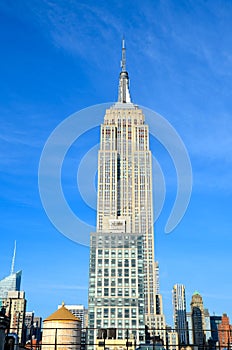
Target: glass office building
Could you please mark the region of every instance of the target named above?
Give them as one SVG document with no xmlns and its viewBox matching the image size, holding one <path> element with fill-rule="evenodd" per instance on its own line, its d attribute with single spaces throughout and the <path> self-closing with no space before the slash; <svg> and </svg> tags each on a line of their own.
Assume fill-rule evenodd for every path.
<svg viewBox="0 0 232 350">
<path fill-rule="evenodd" d="M 21 279 L 22 271 L 18 271 L 18 272 L 12 274 L 6 277 L 0 281 L 0 300 L 5 299 L 6 299 L 9 291 L 20 291 Z"/>
</svg>

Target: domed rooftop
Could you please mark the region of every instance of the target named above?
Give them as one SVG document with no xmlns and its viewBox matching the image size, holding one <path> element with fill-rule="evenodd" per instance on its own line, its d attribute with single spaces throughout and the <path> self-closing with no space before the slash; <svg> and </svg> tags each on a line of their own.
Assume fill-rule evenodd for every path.
<svg viewBox="0 0 232 350">
<path fill-rule="evenodd" d="M 201 294 L 197 291 L 196 291 L 192 294 L 195 295 L 199 295 Z"/>
</svg>

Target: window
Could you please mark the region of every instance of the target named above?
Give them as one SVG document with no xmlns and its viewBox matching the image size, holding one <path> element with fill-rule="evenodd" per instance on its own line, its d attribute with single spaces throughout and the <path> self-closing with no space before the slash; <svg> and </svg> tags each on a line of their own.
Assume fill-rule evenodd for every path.
<svg viewBox="0 0 232 350">
<path fill-rule="evenodd" d="M 125 278 L 124 281 L 125 285 L 128 286 L 129 284 L 129 278 Z"/>
<path fill-rule="evenodd" d="M 129 269 L 124 269 L 124 271 L 125 277 L 129 277 Z"/>
<path fill-rule="evenodd" d="M 125 288 L 124 293 L 124 294 L 127 298 L 129 295 L 129 289 L 127 288 Z"/>
<path fill-rule="evenodd" d="M 124 317 L 127 318 L 129 318 L 129 309 L 125 309 L 124 313 Z"/>
<path fill-rule="evenodd" d="M 129 267 L 129 260 L 127 259 L 125 259 L 124 264 L 125 267 Z"/>
<path fill-rule="evenodd" d="M 133 278 L 131 280 L 131 285 L 134 286 L 136 285 L 136 280 L 137 279 Z"/>
<path fill-rule="evenodd" d="M 122 309 L 120 308 L 118 308 L 118 318 L 122 318 Z M 120 323 L 121 324 L 119 321 L 118 324 Z"/>
</svg>

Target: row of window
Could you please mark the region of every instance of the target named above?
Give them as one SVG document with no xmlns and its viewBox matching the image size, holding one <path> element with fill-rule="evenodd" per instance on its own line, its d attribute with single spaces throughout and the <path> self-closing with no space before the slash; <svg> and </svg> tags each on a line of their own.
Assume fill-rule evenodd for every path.
<svg viewBox="0 0 232 350">
<path fill-rule="evenodd" d="M 97 281 L 97 286 L 99 287 L 103 285 L 105 286 L 109 286 L 110 285 L 114 287 L 117 283 L 118 286 L 122 286 L 124 282 L 125 287 L 126 286 L 129 286 L 129 283 L 132 286 L 136 286 L 136 278 L 128 279 L 130 278 L 118 278 L 117 280 L 115 279 L 103 279 L 105 280 L 99 279 Z"/>
<path fill-rule="evenodd" d="M 112 318 L 136 318 L 137 316 L 137 309 L 133 308 L 134 309 L 124 309 L 120 308 L 116 309 L 115 308 L 107 309 L 109 308 L 105 308 L 103 309 L 97 309 L 97 318 L 103 318 L 101 317 L 108 318 L 109 316 Z M 143 313 L 143 309 L 141 309 L 140 311 L 142 315 Z"/>
<path fill-rule="evenodd" d="M 99 268 L 97 271 L 97 276 L 101 276 L 110 277 L 108 276 L 117 277 L 115 276 L 122 277 L 132 277 L 136 276 L 136 270 L 124 269 L 124 272 L 123 269 L 109 269 L 107 268 L 103 269 Z M 138 269 L 138 274 L 142 274 L 143 272 L 143 268 L 141 267 L 139 268 Z"/>
<path fill-rule="evenodd" d="M 136 267 L 136 260 L 134 259 L 128 260 L 130 259 L 124 259 L 126 260 L 119 259 L 117 260 L 113 258 L 111 260 L 109 259 L 101 259 L 99 258 L 97 262 L 99 267 L 101 265 L 104 263 L 105 267 L 106 266 L 110 264 L 110 266 L 115 266 L 117 265 L 119 267 L 127 267 L 131 266 L 132 267 Z"/>
<path fill-rule="evenodd" d="M 112 258 L 117 256 L 118 257 L 124 257 L 126 258 L 131 256 L 132 257 L 136 257 L 136 250 L 134 249 L 129 250 L 127 249 L 108 250 L 106 249 L 104 250 L 100 249 L 99 248 L 97 252 L 99 257 L 104 255 L 105 257 L 109 257 L 111 256 Z M 135 236 L 134 238 L 131 236 L 129 241 L 129 236 L 125 236 L 126 241 L 128 238 L 128 242 L 127 240 L 126 243 L 136 244 Z M 109 237 L 112 241 L 115 240 L 116 240 L 116 236 L 105 236 L 101 238 L 104 239 L 109 239 Z M 117 234 L 117 240 L 119 241 L 123 239 L 124 237 L 119 234 L 118 236 Z M 100 242 L 100 237 L 98 237 L 98 238 Z"/>
<path fill-rule="evenodd" d="M 140 296 L 139 294 L 139 299 L 135 298 L 124 298 L 120 297 L 118 298 L 109 298 L 99 297 L 95 299 L 94 306 L 95 304 L 98 306 L 119 306 L 137 306 L 138 303 L 143 303 L 144 296 L 142 293 Z"/>
<path fill-rule="evenodd" d="M 136 289 L 132 289 L 124 288 L 126 289 L 118 288 L 119 289 L 113 288 L 104 288 L 104 290 L 100 289 L 97 289 L 97 296 L 101 296 L 104 295 L 104 297 L 112 296 L 113 297 L 117 296 L 120 297 L 130 297 L 128 296 L 136 297 Z"/>
</svg>

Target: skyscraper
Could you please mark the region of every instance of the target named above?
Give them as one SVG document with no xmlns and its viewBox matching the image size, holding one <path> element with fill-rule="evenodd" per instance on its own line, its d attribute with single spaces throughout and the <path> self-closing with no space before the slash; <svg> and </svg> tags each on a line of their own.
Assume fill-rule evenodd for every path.
<svg viewBox="0 0 232 350">
<path fill-rule="evenodd" d="M 179 339 L 179 343 L 182 344 L 188 344 L 188 331 L 187 327 L 186 308 L 185 287 L 181 284 L 175 284 L 173 288 L 173 306 L 174 326 L 176 331 L 177 331 Z"/>
<path fill-rule="evenodd" d="M 205 334 L 204 332 L 206 329 L 205 325 L 204 312 L 203 300 L 201 296 L 198 292 L 194 292 L 191 302 L 191 311 L 192 319 L 193 337 L 194 345 L 197 345 L 199 349 L 203 349 L 205 342 Z"/>
<path fill-rule="evenodd" d="M 5 298 L 6 300 L 9 291 L 20 291 L 21 279 L 22 271 L 14 272 L 14 268 L 16 251 L 16 243 L 15 241 L 13 257 L 12 259 L 11 270 L 10 275 L 0 280 L 0 305 Z"/>
<path fill-rule="evenodd" d="M 4 278 L 0 281 L 0 300 L 6 299 L 9 291 L 18 291 L 20 290 L 21 278 L 22 271 L 18 271 L 18 272 L 12 274 Z"/>
<path fill-rule="evenodd" d="M 152 156 L 149 147 L 149 129 L 142 111 L 139 107 L 131 102 L 129 87 L 129 77 L 126 68 L 126 55 L 125 44 L 123 40 L 122 51 L 121 70 L 119 79 L 118 100 L 111 108 L 107 109 L 101 129 L 100 149 L 98 155 L 98 183 L 97 206 L 97 232 L 91 234 L 89 290 L 89 328 L 109 328 L 128 329 L 142 329 L 146 325 L 158 335 L 164 338 L 165 319 L 163 314 L 161 297 L 158 293 L 158 265 L 154 259 L 153 203 L 152 192 Z M 98 333 L 90 332 L 89 342 L 93 343 Z M 133 332 L 137 340 L 142 339 L 142 332 Z M 117 335 L 122 339 L 126 339 L 122 331 Z"/>
</svg>

